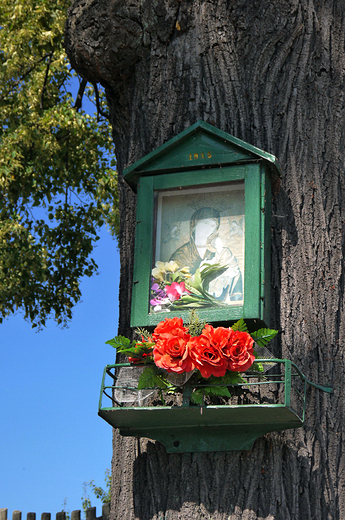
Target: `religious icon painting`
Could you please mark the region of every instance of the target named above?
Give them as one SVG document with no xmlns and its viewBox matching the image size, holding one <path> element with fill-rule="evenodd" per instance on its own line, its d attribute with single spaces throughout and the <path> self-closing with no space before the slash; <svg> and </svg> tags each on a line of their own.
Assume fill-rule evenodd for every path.
<svg viewBox="0 0 345 520">
<path fill-rule="evenodd" d="M 153 257 L 150 290 L 150 313 L 158 313 L 177 310 L 200 309 L 243 305 L 245 242 L 245 208 L 244 181 L 213 185 L 156 191 L 155 196 L 155 205 Z"/>
</svg>

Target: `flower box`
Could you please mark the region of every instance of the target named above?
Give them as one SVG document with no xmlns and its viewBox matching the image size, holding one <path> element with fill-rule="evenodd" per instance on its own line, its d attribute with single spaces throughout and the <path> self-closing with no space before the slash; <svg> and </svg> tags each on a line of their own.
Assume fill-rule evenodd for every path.
<svg viewBox="0 0 345 520">
<path fill-rule="evenodd" d="M 306 399 L 306 388 L 308 383 L 321 390 L 331 393 L 331 388 L 313 384 L 307 379 L 292 361 L 284 359 L 256 359 L 254 363 L 261 363 L 273 368 L 263 377 L 254 372 L 245 374 L 246 383 L 229 386 L 231 398 L 205 398 L 200 405 L 191 404 L 191 395 L 199 385 L 181 384 L 180 393 L 170 396 L 159 389 L 152 388 L 137 390 L 137 383 L 143 367 L 139 365 L 135 366 L 128 363 L 109 365 L 104 369 L 98 414 L 112 426 L 119 429 L 121 435 L 149 438 L 161 442 L 169 453 L 222 451 L 251 449 L 255 440 L 268 432 L 304 426 Z"/>
</svg>

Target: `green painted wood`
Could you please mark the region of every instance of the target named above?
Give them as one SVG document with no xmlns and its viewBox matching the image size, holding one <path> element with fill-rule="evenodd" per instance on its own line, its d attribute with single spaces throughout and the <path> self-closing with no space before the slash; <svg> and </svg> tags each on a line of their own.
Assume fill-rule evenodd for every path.
<svg viewBox="0 0 345 520">
<path fill-rule="evenodd" d="M 243 180 L 245 178 L 246 166 L 242 166 L 234 165 L 236 166 L 219 168 L 201 169 L 165 174 L 158 176 L 153 176 L 153 190 L 164 190 L 179 187 L 200 186 L 210 184 L 217 184 Z"/>
<path fill-rule="evenodd" d="M 244 279 L 244 301 L 243 305 L 198 310 L 200 318 L 212 323 L 230 323 L 242 318 L 259 327 L 263 324 L 269 325 L 270 293 L 270 253 L 271 173 L 280 174 L 279 165 L 274 157 L 207 124 L 200 121 L 149 154 L 126 170 L 125 174 L 126 180 L 138 191 L 137 206 L 137 220 L 131 322 L 132 327 L 153 327 L 166 317 L 172 317 L 169 312 L 149 314 L 149 289 L 154 250 L 153 242 L 154 228 L 155 194 L 160 190 L 215 185 L 241 180 L 245 181 L 245 256 Z M 174 315 L 186 319 L 190 311 L 174 311 Z"/>
<path fill-rule="evenodd" d="M 264 239 L 261 246 L 262 257 L 261 276 L 261 284 L 262 290 L 261 294 L 262 300 L 262 320 L 270 327 L 270 309 L 271 287 L 271 207 L 272 196 L 271 181 L 271 177 L 266 166 L 261 163 L 261 197 L 262 201 L 261 206 L 261 214 Z"/>
<path fill-rule="evenodd" d="M 290 360 L 286 360 L 285 365 L 285 387 L 284 406 L 289 407 L 291 403 L 291 382 L 292 374 L 291 376 L 292 370 L 292 365 Z"/>
<path fill-rule="evenodd" d="M 246 167 L 245 186 L 245 262 L 244 285 L 244 311 L 243 309 L 244 318 L 255 318 L 262 319 L 260 296 L 260 281 L 261 259 L 260 241 L 261 233 L 260 194 L 260 168 L 258 164 L 253 164 Z"/>
<path fill-rule="evenodd" d="M 240 405 L 238 406 L 208 406 L 203 408 L 197 407 L 142 407 L 103 409 L 99 411 L 99 415 L 115 428 L 119 428 L 121 434 L 155 439 L 163 443 L 168 452 L 188 452 L 221 451 L 250 449 L 256 439 L 268 432 L 291 428 L 296 428 L 303 425 L 302 421 L 289 407 L 282 405 Z"/>
<path fill-rule="evenodd" d="M 160 174 L 167 171 L 184 170 L 202 166 L 210 167 L 210 166 L 250 161 L 264 160 L 276 174 L 280 176 L 280 165 L 274 156 L 255 147 L 202 121 L 199 121 L 147 155 L 129 167 L 124 170 L 124 178 L 135 191 L 140 177 L 145 175 Z"/>
<path fill-rule="evenodd" d="M 153 179 L 151 176 L 141 179 L 137 200 L 137 215 L 135 245 L 134 260 L 131 320 L 131 326 L 148 325 L 147 320 L 149 305 L 150 277 L 153 250 L 152 236 L 153 238 L 153 222 L 154 210 L 153 187 Z"/>
<path fill-rule="evenodd" d="M 180 187 L 212 185 L 222 183 L 244 180 L 245 186 L 245 261 L 244 284 L 244 304 L 222 308 L 211 308 L 198 311 L 200 318 L 212 323 L 233 322 L 243 317 L 249 321 L 257 320 L 257 326 L 268 325 L 269 313 L 269 285 L 262 289 L 265 278 L 270 280 L 269 262 L 270 254 L 270 197 L 265 196 L 268 173 L 266 168 L 262 169 L 260 164 L 255 163 L 242 166 L 227 167 L 214 169 L 172 173 L 158 176 L 142 177 L 138 186 L 137 209 L 137 221 L 131 321 L 131 327 L 146 326 L 152 328 L 167 317 L 171 317 L 171 313 L 167 312 L 149 314 L 149 299 L 150 275 L 153 264 L 154 204 L 154 196 L 156 191 Z M 190 311 L 174 311 L 174 316 L 181 317 L 186 320 Z"/>
<path fill-rule="evenodd" d="M 271 362 L 285 366 L 285 372 L 279 376 L 271 376 L 259 382 L 256 375 L 245 374 L 247 381 L 245 385 L 248 389 L 253 385 L 279 385 L 284 392 L 281 396 L 282 402 L 268 404 L 212 405 L 197 406 L 190 403 L 192 387 L 185 385 L 183 392 L 183 404 L 179 406 L 117 406 L 112 399 L 113 392 L 117 388 L 113 372 L 118 368 L 132 366 L 133 373 L 140 368 L 129 363 L 108 365 L 104 369 L 99 402 L 99 415 L 112 426 L 119 429 L 122 435 L 152 438 L 163 443 L 168 452 L 195 452 L 251 449 L 254 441 L 265 433 L 303 426 L 305 414 L 306 396 L 306 384 L 311 385 L 321 391 L 331 394 L 334 390 L 330 387 L 310 382 L 294 363 L 285 359 L 271 359 Z M 297 412 L 291 406 L 291 391 L 300 396 L 300 405 Z M 297 394 L 292 382 L 293 377 L 301 380 L 304 384 L 304 392 Z M 109 398 L 114 406 L 110 407 L 102 406 L 103 395 Z M 112 380 L 111 385 L 106 386 L 106 376 Z M 263 363 L 265 359 L 257 359 L 254 363 Z"/>
<path fill-rule="evenodd" d="M 123 407 L 107 410 L 103 409 L 101 412 L 114 412 L 112 416 L 114 421 L 114 426 L 123 429 L 127 428 L 132 430 L 169 428 L 183 426 L 183 428 L 208 426 L 229 426 L 233 427 L 237 426 L 274 424 L 278 427 L 282 424 L 290 424 L 296 427 L 301 425 L 301 420 L 296 418 L 297 416 L 293 414 L 288 406 L 283 404 L 249 404 L 247 405 L 224 405 L 220 406 L 212 405 L 206 406 L 202 408 L 199 406 L 191 406 L 187 407 L 179 406 L 128 407 Z"/>
<path fill-rule="evenodd" d="M 171 317 L 171 312 L 149 314 L 149 303 L 150 275 L 153 264 L 153 236 L 154 232 L 153 221 L 155 191 L 169 189 L 177 186 L 186 187 L 191 185 L 196 186 L 226 182 L 245 180 L 246 171 L 253 165 L 240 167 L 204 170 L 192 172 L 181 172 L 167 175 L 142 177 L 138 186 L 137 209 L 137 221 L 132 303 L 131 322 L 131 327 L 145 326 L 149 327 L 155 326 L 166 317 Z M 245 316 L 242 305 L 223 308 L 211 308 L 203 310 L 198 310 L 199 317 L 209 322 L 233 322 Z M 181 317 L 186 320 L 190 311 L 174 312 L 174 316 Z M 247 315 L 247 319 L 262 319 L 255 311 Z M 245 246 L 245 253 L 251 251 L 253 247 L 259 247 L 250 244 Z M 250 198 L 249 203 L 245 205 L 245 212 L 252 206 Z M 249 269 L 256 268 L 252 262 Z M 248 295 L 251 291 L 250 284 L 248 286 Z M 258 245 L 259 243 L 255 234 L 253 234 Z M 256 172 L 258 172 L 257 165 L 254 165 Z M 256 214 L 254 221 L 258 218 Z"/>
</svg>

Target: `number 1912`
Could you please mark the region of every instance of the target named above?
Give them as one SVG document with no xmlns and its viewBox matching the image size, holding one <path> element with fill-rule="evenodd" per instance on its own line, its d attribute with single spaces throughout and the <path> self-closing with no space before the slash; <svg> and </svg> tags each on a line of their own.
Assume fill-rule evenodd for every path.
<svg viewBox="0 0 345 520">
<path fill-rule="evenodd" d="M 205 155 L 202 151 L 202 153 L 191 153 L 189 156 L 189 160 L 205 159 Z M 206 155 L 208 159 L 212 157 L 212 154 L 209 150 Z"/>
</svg>

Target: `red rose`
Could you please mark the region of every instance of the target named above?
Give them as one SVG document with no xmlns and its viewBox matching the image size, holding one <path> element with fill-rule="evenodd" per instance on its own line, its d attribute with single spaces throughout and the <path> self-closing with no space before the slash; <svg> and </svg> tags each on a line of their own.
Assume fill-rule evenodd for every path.
<svg viewBox="0 0 345 520">
<path fill-rule="evenodd" d="M 169 334 L 170 335 L 179 335 L 179 331 L 183 331 L 184 333 L 188 333 L 188 329 L 183 326 L 183 320 L 180 318 L 174 317 L 176 318 L 165 318 L 165 320 L 160 322 L 156 327 L 153 333 L 153 340 L 156 341 L 163 335 Z"/>
<path fill-rule="evenodd" d="M 190 342 L 191 354 L 192 359 L 194 360 L 195 366 L 200 372 L 203 378 L 208 378 L 212 375 L 219 377 L 225 376 L 228 364 L 228 360 L 223 354 L 221 349 L 217 343 L 213 343 L 213 336 L 214 330 L 212 326 L 206 325 L 201 336 L 192 338 Z"/>
<path fill-rule="evenodd" d="M 250 368 L 253 363 L 255 359 L 253 348 L 254 341 L 252 337 L 246 332 L 235 331 L 232 336 L 231 345 L 229 351 L 229 360 L 228 369 L 232 371 L 236 371 L 243 372 Z"/>
<path fill-rule="evenodd" d="M 157 366 L 166 370 L 169 372 L 175 372 L 177 373 L 188 372 L 194 369 L 194 364 L 190 356 L 190 350 L 189 345 L 190 335 L 185 332 L 186 328 L 182 327 L 181 329 L 172 329 L 173 334 L 169 332 L 160 334 L 153 351 L 154 361 Z"/>
<path fill-rule="evenodd" d="M 229 350 L 234 332 L 232 329 L 221 327 L 217 327 L 215 330 L 210 324 L 206 324 L 202 332 L 203 335 L 207 336 L 211 343 L 214 347 L 218 348 L 225 357 L 229 357 Z"/>
</svg>

